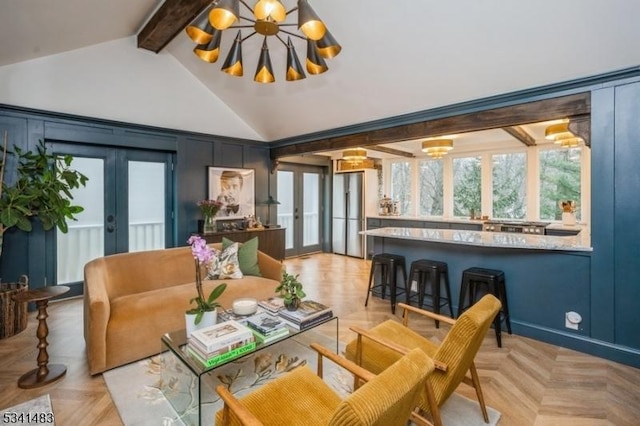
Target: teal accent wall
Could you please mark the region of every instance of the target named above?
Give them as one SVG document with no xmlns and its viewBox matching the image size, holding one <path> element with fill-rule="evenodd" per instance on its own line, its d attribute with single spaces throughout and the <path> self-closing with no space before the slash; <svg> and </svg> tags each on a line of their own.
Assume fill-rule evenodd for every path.
<svg viewBox="0 0 640 426">
<path fill-rule="evenodd" d="M 193 133 L 60 114 L 53 112 L 35 111 L 0 104 L 0 138 L 7 129 L 10 149 L 15 144 L 24 149 L 35 149 L 39 140 L 154 150 L 174 153 L 176 160 L 174 167 L 175 198 L 172 202 L 175 220 L 172 238 L 177 246 L 184 245 L 191 232 L 196 232 L 199 215 L 195 202 L 207 197 L 207 166 L 222 166 L 254 169 L 256 173 L 255 186 L 257 200 L 261 199 L 263 194 L 268 194 L 269 175 L 269 146 L 262 142 Z M 21 274 L 28 274 L 33 288 L 43 287 L 46 275 L 46 264 L 51 261 L 47 248 L 53 246 L 49 243 L 52 239 L 53 231 L 45 232 L 36 225 L 35 230 L 29 234 L 13 229 L 5 233 L 4 249 L 0 264 L 0 278 L 6 282 L 16 281 Z M 8 183 L 14 179 L 15 164 L 10 162 L 5 173 Z M 256 204 L 256 212 L 258 216 L 266 217 L 266 205 Z M 53 283 L 53 279 L 49 277 L 46 282 Z"/>
</svg>

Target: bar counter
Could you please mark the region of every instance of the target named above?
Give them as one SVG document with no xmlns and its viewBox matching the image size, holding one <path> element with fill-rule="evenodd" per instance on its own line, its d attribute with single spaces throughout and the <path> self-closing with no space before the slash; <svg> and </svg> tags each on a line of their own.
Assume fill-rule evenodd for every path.
<svg viewBox="0 0 640 426">
<path fill-rule="evenodd" d="M 368 236 L 441 243 L 500 248 L 525 249 L 559 251 L 592 251 L 587 233 L 583 232 L 575 236 L 554 236 L 496 232 L 448 229 L 389 227 L 376 229 L 371 229 L 360 233 Z"/>
<path fill-rule="evenodd" d="M 464 270 L 471 267 L 479 267 L 501 270 L 505 274 L 512 329 L 516 334 L 568 347 L 581 347 L 591 327 L 592 320 L 590 299 L 591 273 L 593 250 L 586 236 L 553 236 L 452 229 L 385 227 L 361 232 L 373 241 L 368 254 L 389 253 L 405 256 L 407 272 L 412 261 L 423 259 L 446 262 L 448 267 L 452 297 L 451 303 L 455 314 L 458 307 L 461 278 Z M 565 314 L 570 311 L 578 312 L 584 318 L 577 330 L 567 329 L 565 325 Z M 509 345 L 508 335 L 503 334 L 503 344 Z"/>
</svg>

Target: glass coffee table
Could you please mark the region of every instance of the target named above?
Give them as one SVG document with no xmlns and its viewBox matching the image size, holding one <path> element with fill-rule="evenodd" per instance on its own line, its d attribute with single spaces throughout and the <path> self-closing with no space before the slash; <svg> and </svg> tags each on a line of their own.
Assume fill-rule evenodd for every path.
<svg viewBox="0 0 640 426">
<path fill-rule="evenodd" d="M 215 414 L 223 405 L 214 389 L 216 385 L 221 383 L 226 385 L 235 393 L 241 395 L 297 367 L 308 365 L 315 370 L 318 354 L 309 347 L 311 343 L 316 342 L 338 353 L 338 317 L 334 317 L 304 330 L 298 330 L 289 326 L 289 334 L 279 339 L 266 343 L 257 343 L 256 348 L 242 356 L 213 367 L 206 367 L 190 355 L 186 349 L 186 330 L 167 333 L 161 338 L 163 355 L 161 378 L 161 390 L 185 425 L 194 425 L 213 424 Z"/>
</svg>

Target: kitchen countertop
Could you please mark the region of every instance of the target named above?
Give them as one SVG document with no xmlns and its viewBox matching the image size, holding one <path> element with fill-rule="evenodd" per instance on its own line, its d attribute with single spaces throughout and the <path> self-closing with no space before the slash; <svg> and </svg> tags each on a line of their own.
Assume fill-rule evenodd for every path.
<svg viewBox="0 0 640 426">
<path fill-rule="evenodd" d="M 379 219 L 389 219 L 413 221 L 433 222 L 452 223 L 475 224 L 482 225 L 487 220 L 518 222 L 518 220 L 498 219 L 488 219 L 484 220 L 478 219 L 454 218 L 431 217 L 419 216 L 381 215 L 371 215 L 366 218 Z M 576 223 L 576 225 L 565 225 L 560 222 L 550 222 L 547 228 L 557 230 L 578 231 L 582 231 L 589 228 L 583 223 Z M 543 220 L 539 220 L 539 222 L 548 222 Z"/>
<path fill-rule="evenodd" d="M 575 236 L 560 236 L 535 235 L 511 233 L 444 229 L 391 227 L 387 227 L 359 232 L 368 236 L 445 243 L 476 246 L 557 251 L 593 251 L 589 239 L 589 234 L 582 232 Z"/>
</svg>

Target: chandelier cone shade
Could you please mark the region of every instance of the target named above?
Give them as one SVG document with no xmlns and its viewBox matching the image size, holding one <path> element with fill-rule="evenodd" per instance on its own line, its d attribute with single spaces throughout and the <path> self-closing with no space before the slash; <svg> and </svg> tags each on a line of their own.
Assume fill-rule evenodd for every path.
<svg viewBox="0 0 640 426">
<path fill-rule="evenodd" d="M 194 53 L 201 59 L 206 62 L 212 63 L 216 62 L 219 56 L 220 48 L 221 35 L 221 31 L 213 30 L 213 34 L 209 42 L 205 44 L 201 44 L 197 45 L 194 49 Z"/>
<path fill-rule="evenodd" d="M 253 12 L 256 18 L 264 20 L 267 19 L 271 19 L 277 22 L 283 22 L 286 18 L 287 13 L 285 8 L 283 4 L 278 0 L 260 0 L 256 2 L 254 7 Z"/>
<path fill-rule="evenodd" d="M 298 0 L 296 6 L 287 11 L 284 0 L 257 0 L 252 8 L 243 0 L 216 0 L 184 29 L 190 39 L 196 43 L 194 53 L 205 62 L 212 63 L 216 62 L 220 54 L 222 33 L 228 29 L 237 28 L 238 32 L 222 67 L 222 71 L 233 76 L 243 76 L 242 44 L 254 35 L 258 34 L 264 37 L 254 78 L 256 82 L 268 83 L 276 80 L 271 62 L 269 40 L 283 45 L 286 50 L 286 67 L 284 71 L 287 81 L 303 80 L 306 76 L 295 51 L 294 41 L 298 39 L 307 42 L 307 51 L 306 66 L 308 74 L 317 75 L 327 71 L 328 67 L 324 59 L 332 59 L 340 53 L 342 48 L 313 9 L 307 0 Z M 297 11 L 297 22 L 285 22 Z M 242 29 L 252 31 L 243 38 Z M 275 63 L 279 68 L 277 59 Z M 283 34 L 287 35 L 286 41 Z"/>
<path fill-rule="evenodd" d="M 242 48 L 241 46 L 242 42 L 241 31 L 239 30 L 229 53 L 222 67 L 222 71 L 233 76 L 243 76 L 242 53 Z"/>
<path fill-rule="evenodd" d="M 209 13 L 212 7 L 210 7 L 194 21 L 188 26 L 187 26 L 185 30 L 191 40 L 199 45 L 205 45 L 210 42 L 213 36 L 212 35 L 215 30 L 212 26 L 209 21 Z"/>
<path fill-rule="evenodd" d="M 254 77 L 254 81 L 262 83 L 270 83 L 275 81 L 275 78 L 273 74 L 273 70 L 269 54 L 267 43 L 265 37 L 261 51 L 261 53 L 257 68 L 256 73 Z"/>
<path fill-rule="evenodd" d="M 306 78 L 304 71 L 296 53 L 293 45 L 289 36 L 287 43 L 287 70 L 286 77 L 287 81 L 293 81 L 302 79 Z"/>
<path fill-rule="evenodd" d="M 321 39 L 316 42 L 318 52 L 323 58 L 330 59 L 338 55 L 341 51 L 341 47 L 334 38 L 328 30 L 325 34 Z"/>
<path fill-rule="evenodd" d="M 310 40 L 320 40 L 325 34 L 326 30 L 326 26 L 311 7 L 307 0 L 298 0 L 298 27 Z"/>
<path fill-rule="evenodd" d="M 451 150 L 453 149 L 453 140 L 449 139 L 430 139 L 422 142 L 422 151 L 426 153 L 430 156 L 436 159 L 442 158 L 445 155 Z"/>
<path fill-rule="evenodd" d="M 219 0 L 215 6 L 211 10 L 209 14 L 209 21 L 213 27 L 219 30 L 226 30 L 238 20 L 240 15 L 239 8 L 239 0 Z"/>
<path fill-rule="evenodd" d="M 317 46 L 315 42 L 309 39 L 307 42 L 307 49 L 306 68 L 309 73 L 315 75 L 323 73 L 327 71 L 328 67 L 325 61 L 318 51 Z"/>
</svg>

